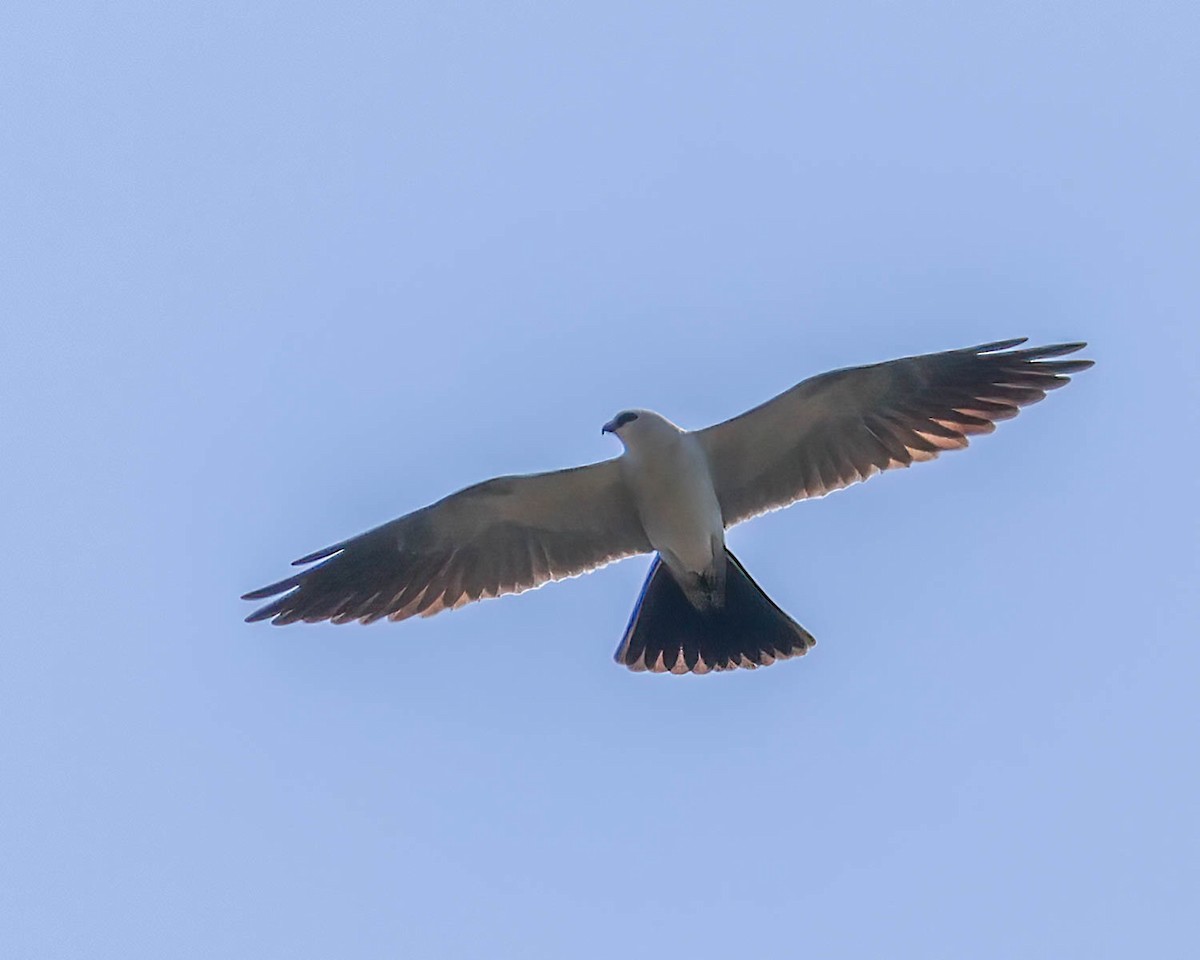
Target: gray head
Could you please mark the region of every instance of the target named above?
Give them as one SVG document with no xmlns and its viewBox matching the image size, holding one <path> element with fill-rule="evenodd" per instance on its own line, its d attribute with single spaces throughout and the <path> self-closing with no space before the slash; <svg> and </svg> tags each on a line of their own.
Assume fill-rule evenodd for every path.
<svg viewBox="0 0 1200 960">
<path fill-rule="evenodd" d="M 675 424 L 655 412 L 643 409 L 630 409 L 619 413 L 602 427 L 602 433 L 614 434 L 626 448 L 657 438 L 680 434 L 680 429 Z"/>
</svg>

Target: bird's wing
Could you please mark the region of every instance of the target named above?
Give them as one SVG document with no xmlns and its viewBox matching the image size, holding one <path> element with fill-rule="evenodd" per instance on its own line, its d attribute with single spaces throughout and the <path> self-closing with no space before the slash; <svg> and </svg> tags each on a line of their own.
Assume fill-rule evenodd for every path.
<svg viewBox="0 0 1200 960">
<path fill-rule="evenodd" d="M 996 422 L 1016 416 L 1022 406 L 1044 399 L 1046 391 L 1066 385 L 1070 374 L 1089 368 L 1093 361 L 1051 359 L 1073 353 L 1087 344 L 1073 343 L 1017 350 L 1023 338 L 830 372 L 810 378 L 747 413 L 697 432 L 708 458 L 726 526 L 801 499 L 820 496 L 888 469 L 934 458 L 943 451 L 967 447 L 969 435 L 994 431 Z"/>
<path fill-rule="evenodd" d="M 578 575 L 616 559 L 651 550 L 631 497 L 621 479 L 616 459 L 551 473 L 496 478 L 468 488 L 368 532 L 300 558 L 294 564 L 322 563 L 243 597 L 255 601 L 286 593 L 254 612 L 247 621 L 271 619 L 277 624 L 331 620 L 336 623 L 428 616 L 484 598 L 520 592 L 550 581 Z"/>
</svg>

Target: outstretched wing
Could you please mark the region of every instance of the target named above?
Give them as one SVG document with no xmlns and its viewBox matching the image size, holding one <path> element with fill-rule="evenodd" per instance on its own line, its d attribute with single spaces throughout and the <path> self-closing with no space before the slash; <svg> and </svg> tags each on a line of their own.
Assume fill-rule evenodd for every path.
<svg viewBox="0 0 1200 960">
<path fill-rule="evenodd" d="M 935 458 L 941 451 L 966 448 L 969 435 L 994 431 L 996 422 L 1016 416 L 1020 407 L 1042 400 L 1048 391 L 1066 385 L 1071 374 L 1093 366 L 1091 360 L 1053 360 L 1087 346 L 1078 342 L 1016 351 L 1023 338 L 830 372 L 810 378 L 764 404 L 737 417 L 697 432 L 707 454 L 726 526 L 804 498 L 820 496 L 888 469 Z"/>
<path fill-rule="evenodd" d="M 525 591 L 548 581 L 574 576 L 612 561 L 651 550 L 630 495 L 621 480 L 616 460 L 556 472 L 497 478 L 473 486 L 366 533 L 302 557 L 295 565 L 324 561 L 287 579 L 244 595 L 245 600 L 259 600 L 285 593 L 247 617 L 250 622 L 272 618 L 275 624 L 331 620 L 336 623 L 428 616 L 480 599 Z"/>
</svg>

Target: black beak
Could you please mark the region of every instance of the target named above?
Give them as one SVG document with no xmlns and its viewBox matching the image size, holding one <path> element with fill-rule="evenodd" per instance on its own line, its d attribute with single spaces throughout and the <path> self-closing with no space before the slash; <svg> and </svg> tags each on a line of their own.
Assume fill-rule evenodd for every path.
<svg viewBox="0 0 1200 960">
<path fill-rule="evenodd" d="M 615 420 L 612 420 L 603 425 L 601 431 L 602 435 L 610 433 L 615 434 L 616 430 Z"/>
</svg>

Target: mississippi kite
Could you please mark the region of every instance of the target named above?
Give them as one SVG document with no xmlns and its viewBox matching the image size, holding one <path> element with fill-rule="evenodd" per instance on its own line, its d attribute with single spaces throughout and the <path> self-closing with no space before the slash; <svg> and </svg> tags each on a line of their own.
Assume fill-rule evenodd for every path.
<svg viewBox="0 0 1200 960">
<path fill-rule="evenodd" d="M 651 410 L 625 410 L 602 427 L 625 448 L 616 459 L 554 472 L 498 478 L 479 483 L 358 536 L 303 556 L 294 565 L 316 565 L 244 596 L 248 601 L 277 597 L 250 615 L 247 621 L 365 623 L 430 616 L 477 600 L 525 591 L 547 582 L 572 577 L 636 553 L 657 553 L 615 659 L 636 671 L 695 673 L 762 666 L 805 653 L 816 641 L 771 601 L 725 547 L 725 529 L 753 516 L 831 492 L 886 470 L 934 458 L 944 451 L 965 448 L 971 435 L 985 433 L 1092 365 L 1092 360 L 1056 360 L 1084 348 L 1084 342 L 1017 350 L 1024 338 L 829 372 L 812 377 L 746 413 L 702 430 L 687 432 Z"/>
</svg>

